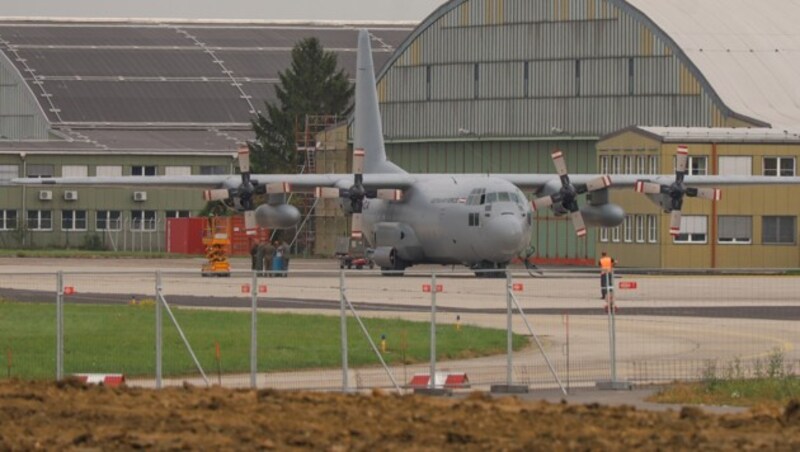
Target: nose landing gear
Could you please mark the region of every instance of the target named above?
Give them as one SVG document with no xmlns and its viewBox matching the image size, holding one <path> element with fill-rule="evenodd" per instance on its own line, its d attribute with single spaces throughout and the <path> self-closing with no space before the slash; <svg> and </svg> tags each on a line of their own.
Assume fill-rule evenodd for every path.
<svg viewBox="0 0 800 452">
<path fill-rule="evenodd" d="M 507 263 L 498 263 L 487 261 L 483 261 L 471 265 L 470 269 L 472 269 L 475 273 L 476 277 L 483 278 L 505 278 L 506 274 L 505 270 L 507 266 Z"/>
</svg>

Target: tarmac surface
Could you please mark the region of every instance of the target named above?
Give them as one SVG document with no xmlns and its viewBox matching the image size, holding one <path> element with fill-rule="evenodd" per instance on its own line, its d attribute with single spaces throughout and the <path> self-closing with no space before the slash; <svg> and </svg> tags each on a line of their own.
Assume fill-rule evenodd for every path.
<svg viewBox="0 0 800 452">
<path fill-rule="evenodd" d="M 334 260 L 293 259 L 289 278 L 255 277 L 249 270 L 249 260 L 234 259 L 231 277 L 200 277 L 201 259 L 67 259 L 1 258 L 0 263 L 0 297 L 24 301 L 46 301 L 54 296 L 57 270 L 63 272 L 64 285 L 75 290 L 66 300 L 71 303 L 126 303 L 133 299 L 155 298 L 157 270 L 165 299 L 172 305 L 204 309 L 249 309 L 252 301 L 250 287 L 254 283 L 266 292 L 256 296 L 259 310 L 339 315 L 342 292 L 359 315 L 430 321 L 432 296 L 424 287 L 442 285 L 442 291 L 436 294 L 437 324 L 462 323 L 505 329 L 508 303 L 515 301 L 526 314 L 512 316 L 513 331 L 541 340 L 543 349 L 533 346 L 512 356 L 515 367 L 514 378 L 529 384 L 537 390 L 522 397 L 539 400 L 632 405 L 646 410 L 673 408 L 644 401 L 655 389 L 648 384 L 676 378 L 696 378 L 708 360 L 723 362 L 765 360 L 778 348 L 788 363 L 800 363 L 800 329 L 796 322 L 800 317 L 800 278 L 782 276 L 618 275 L 618 281 L 635 282 L 636 289 L 615 291 L 619 310 L 614 318 L 620 379 L 628 379 L 640 386 L 631 391 L 600 391 L 592 389 L 596 380 L 608 377 L 610 316 L 603 309 L 597 274 L 586 269 L 545 269 L 542 277 L 532 277 L 520 268 L 510 280 L 477 278 L 460 268 L 425 266 L 409 270 L 404 277 L 382 277 L 377 270 L 347 271 L 343 278 Z M 258 387 L 335 389 L 341 380 L 341 369 L 326 371 L 259 375 Z M 440 363 L 436 370 L 466 370 L 476 383 L 472 389 L 488 389 L 489 382 L 503 381 L 506 374 L 507 355 Z M 352 370 L 352 381 L 391 388 L 383 368 Z M 551 359 L 561 378 L 572 362 L 573 386 L 567 396 L 559 389 L 552 373 L 542 361 L 543 354 Z M 224 386 L 247 386 L 247 376 L 231 376 Z M 430 368 L 422 364 L 402 372 L 426 372 Z M 712 408 L 733 413 L 735 408 Z M 186 378 L 165 383 L 181 384 Z M 347 290 L 339 290 L 342 279 Z"/>
</svg>

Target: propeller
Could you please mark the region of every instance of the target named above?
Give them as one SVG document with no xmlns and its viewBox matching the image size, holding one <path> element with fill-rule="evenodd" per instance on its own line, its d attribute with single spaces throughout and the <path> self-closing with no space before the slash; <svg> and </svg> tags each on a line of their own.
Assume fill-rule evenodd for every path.
<svg viewBox="0 0 800 452">
<path fill-rule="evenodd" d="M 240 207 L 244 212 L 245 228 L 249 230 L 257 228 L 254 197 L 260 194 L 288 193 L 292 190 L 288 183 L 275 183 L 264 185 L 258 185 L 257 181 L 251 180 L 250 152 L 249 147 L 245 144 L 241 144 L 237 152 L 241 178 L 241 182 L 238 187 L 229 189 L 224 188 L 220 189 L 205 190 L 203 196 L 206 201 L 218 201 L 237 200 Z"/>
<path fill-rule="evenodd" d="M 534 210 L 539 210 L 551 206 L 555 204 L 559 204 L 568 212 L 577 236 L 582 237 L 586 235 L 586 228 L 584 220 L 577 202 L 577 197 L 581 194 L 604 189 L 611 185 L 611 178 L 607 175 L 603 175 L 589 181 L 585 184 L 573 185 L 570 180 L 564 156 L 562 151 L 557 150 L 551 154 L 552 159 L 561 182 L 561 187 L 558 192 L 551 195 L 538 198 L 533 201 L 532 206 Z"/>
<path fill-rule="evenodd" d="M 640 180 L 636 182 L 635 188 L 637 192 L 648 194 L 661 194 L 667 196 L 669 205 L 665 206 L 665 211 L 670 213 L 670 234 L 676 236 L 680 234 L 681 218 L 681 211 L 684 199 L 684 196 L 695 197 L 718 202 L 721 198 L 721 190 L 713 188 L 696 188 L 686 186 L 684 182 L 688 167 L 688 146 L 680 145 L 677 150 L 675 170 L 675 181 L 669 185 Z"/>
</svg>

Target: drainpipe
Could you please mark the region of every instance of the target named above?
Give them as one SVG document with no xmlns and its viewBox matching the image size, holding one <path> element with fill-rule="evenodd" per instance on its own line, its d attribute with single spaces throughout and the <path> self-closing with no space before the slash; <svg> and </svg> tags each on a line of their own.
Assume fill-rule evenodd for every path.
<svg viewBox="0 0 800 452">
<path fill-rule="evenodd" d="M 711 247 L 711 267 L 712 269 L 717 267 L 717 227 L 718 223 L 717 212 L 717 202 L 712 200 L 712 210 L 711 235 L 710 239 Z M 712 142 L 711 165 L 712 175 L 718 175 L 717 148 L 717 143 Z"/>
</svg>

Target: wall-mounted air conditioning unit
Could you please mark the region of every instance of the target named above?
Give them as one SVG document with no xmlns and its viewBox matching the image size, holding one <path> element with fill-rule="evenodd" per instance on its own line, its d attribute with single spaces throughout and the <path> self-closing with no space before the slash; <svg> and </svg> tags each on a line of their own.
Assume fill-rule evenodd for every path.
<svg viewBox="0 0 800 452">
<path fill-rule="evenodd" d="M 78 192 L 76 191 L 65 191 L 63 195 L 65 201 L 74 201 L 78 200 Z"/>
<path fill-rule="evenodd" d="M 39 192 L 39 197 L 38 195 L 39 200 L 46 201 L 52 200 L 52 195 L 53 195 L 52 191 L 46 190 L 42 190 L 40 191 Z"/>
<path fill-rule="evenodd" d="M 133 200 L 138 202 L 142 202 L 147 200 L 147 192 L 141 191 L 137 191 L 133 193 Z"/>
</svg>

